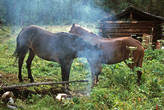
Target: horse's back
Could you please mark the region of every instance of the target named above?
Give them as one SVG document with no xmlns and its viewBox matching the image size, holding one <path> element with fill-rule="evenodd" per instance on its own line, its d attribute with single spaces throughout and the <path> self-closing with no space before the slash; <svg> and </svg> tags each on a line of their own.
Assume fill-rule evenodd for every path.
<svg viewBox="0 0 164 110">
<path fill-rule="evenodd" d="M 130 37 L 120 37 L 120 38 L 104 39 L 105 38 L 99 39 L 100 48 L 103 50 L 104 58 L 109 60 L 104 62 L 108 62 L 108 64 L 112 64 L 120 62 L 128 58 L 130 53 L 130 48 L 128 47 L 136 47 L 136 50 L 134 51 L 136 55 L 138 55 L 143 56 L 144 52 L 144 50 L 140 42 L 135 39 L 134 39 Z"/>
<path fill-rule="evenodd" d="M 144 49 L 140 41 L 137 40 L 131 37 L 122 37 L 118 38 L 112 39 L 109 40 L 113 41 L 111 40 L 121 42 L 119 41 L 123 42 L 121 44 L 123 48 L 124 46 L 124 48 L 129 50 L 129 47 L 136 47 L 136 51 L 144 51 Z"/>
<path fill-rule="evenodd" d="M 25 45 L 29 48 L 38 56 L 44 59 L 49 60 L 53 60 L 58 62 L 60 58 L 61 59 L 67 57 L 77 57 L 77 53 L 85 48 L 85 50 L 92 49 L 94 49 L 94 46 L 84 40 L 77 35 L 70 33 L 62 32 L 56 33 L 52 33 L 41 28 L 37 26 L 33 25 L 30 26 L 26 27 L 23 30 L 22 28 L 21 35 L 17 37 L 19 37 L 19 41 L 22 42 L 22 38 L 23 40 L 24 45 Z"/>
<path fill-rule="evenodd" d="M 124 45 L 128 46 L 141 47 L 142 47 L 141 41 L 140 43 L 138 40 L 137 40 L 131 37 L 117 37 L 119 38 L 114 38 L 110 39 L 104 38 L 100 40 L 105 43 L 106 42 L 110 43 L 114 45 L 114 44 L 119 45 L 123 45 L 124 47 Z"/>
</svg>

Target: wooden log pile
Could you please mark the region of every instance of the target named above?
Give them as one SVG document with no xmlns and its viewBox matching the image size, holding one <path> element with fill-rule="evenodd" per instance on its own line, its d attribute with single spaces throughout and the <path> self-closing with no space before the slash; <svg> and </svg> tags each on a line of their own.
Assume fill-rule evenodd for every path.
<svg viewBox="0 0 164 110">
<path fill-rule="evenodd" d="M 100 32 L 102 33 L 103 37 L 112 37 L 110 38 L 119 37 L 124 37 L 131 36 L 133 34 L 145 34 L 143 33 L 152 34 L 153 32 L 153 27 L 155 26 L 154 22 L 148 21 L 105 21 L 107 22 L 103 22 L 100 27 Z"/>
</svg>

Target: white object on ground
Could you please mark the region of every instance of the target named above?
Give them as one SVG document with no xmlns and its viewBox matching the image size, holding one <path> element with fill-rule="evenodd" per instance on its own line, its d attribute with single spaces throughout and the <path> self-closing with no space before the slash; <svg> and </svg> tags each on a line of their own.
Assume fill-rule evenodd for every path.
<svg viewBox="0 0 164 110">
<path fill-rule="evenodd" d="M 13 92 L 9 91 L 5 92 L 1 97 L 2 100 L 6 105 L 9 101 L 14 102 L 13 97 L 14 99 L 14 95 Z"/>
<path fill-rule="evenodd" d="M 56 99 L 58 99 L 59 101 L 63 101 L 62 100 L 67 98 L 67 94 L 63 93 L 59 93 L 56 97 Z"/>
<path fill-rule="evenodd" d="M 13 104 L 14 104 L 14 99 L 11 97 L 10 96 L 8 103 Z"/>
<path fill-rule="evenodd" d="M 18 108 L 16 107 L 18 106 L 14 105 L 14 96 L 13 92 L 9 91 L 8 91 L 4 93 L 1 98 L 2 98 L 3 103 L 6 104 L 7 108 L 15 110 Z"/>
<path fill-rule="evenodd" d="M 10 109 L 17 110 L 17 107 L 16 106 L 7 104 L 7 107 Z"/>
</svg>

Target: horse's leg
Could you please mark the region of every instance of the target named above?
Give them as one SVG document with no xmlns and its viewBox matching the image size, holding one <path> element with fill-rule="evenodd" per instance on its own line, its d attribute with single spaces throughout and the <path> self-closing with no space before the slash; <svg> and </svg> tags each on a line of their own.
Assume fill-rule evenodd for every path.
<svg viewBox="0 0 164 110">
<path fill-rule="evenodd" d="M 98 76 L 101 72 L 101 63 L 96 62 L 98 63 L 93 63 L 89 62 L 91 68 L 92 80 L 92 85 L 91 86 L 92 88 L 97 84 L 98 80 Z"/>
<path fill-rule="evenodd" d="M 141 56 L 137 55 L 137 56 L 133 55 L 133 61 L 132 59 L 133 63 L 128 64 L 125 60 L 125 62 L 128 66 L 130 68 L 134 71 L 134 67 L 142 67 L 143 57 L 143 55 L 139 55 Z M 140 83 L 142 72 L 141 71 L 137 71 L 137 75 L 138 79 L 137 80 L 137 84 L 140 85 Z"/>
<path fill-rule="evenodd" d="M 31 73 L 31 64 L 33 59 L 35 55 L 31 49 L 29 49 L 29 54 L 28 58 L 26 62 L 27 66 L 26 65 L 28 72 L 28 77 L 30 80 L 30 82 L 34 82 L 34 80 Z"/>
<path fill-rule="evenodd" d="M 140 85 L 141 83 L 141 78 L 142 72 L 141 71 L 137 71 L 137 77 L 138 75 L 137 84 Z"/>
<path fill-rule="evenodd" d="M 101 75 L 102 69 L 101 65 L 99 68 L 99 72 L 97 73 L 95 77 L 96 77 L 95 80 L 95 84 L 97 84 L 99 80 L 98 77 L 100 73 Z"/>
<path fill-rule="evenodd" d="M 142 54 L 138 60 L 137 65 L 137 67 L 142 67 L 143 60 L 144 54 Z M 137 71 L 137 75 L 138 77 L 137 82 L 139 86 L 141 84 L 141 80 L 142 72 L 141 71 Z"/>
<path fill-rule="evenodd" d="M 125 61 L 124 61 L 127 66 L 132 70 L 134 71 L 134 67 L 135 63 L 134 62 L 132 63 L 128 63 Z"/>
<path fill-rule="evenodd" d="M 22 73 L 22 67 L 25 55 L 24 53 L 22 56 L 22 53 L 19 57 L 18 63 L 19 69 L 19 75 L 18 73 L 19 82 L 22 82 L 23 81 L 21 73 Z"/>
<path fill-rule="evenodd" d="M 61 67 L 62 77 L 62 81 L 69 81 L 69 79 L 70 71 L 73 60 L 74 59 L 68 59 L 70 60 L 65 60 L 61 61 Z M 67 90 L 69 85 L 70 84 L 64 84 L 64 85 L 66 88 Z"/>
</svg>

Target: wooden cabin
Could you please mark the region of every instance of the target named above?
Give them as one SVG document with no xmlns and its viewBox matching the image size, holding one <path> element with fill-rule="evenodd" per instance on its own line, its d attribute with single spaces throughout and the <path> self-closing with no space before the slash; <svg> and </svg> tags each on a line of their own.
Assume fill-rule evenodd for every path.
<svg viewBox="0 0 164 110">
<path fill-rule="evenodd" d="M 141 39 L 148 39 L 150 43 L 151 42 L 155 44 L 155 43 L 157 40 L 162 38 L 162 23 L 164 23 L 164 18 L 159 16 L 156 16 L 138 9 L 132 6 L 129 7 L 121 12 L 121 13 L 115 15 L 101 20 L 99 30 L 100 28 L 100 35 L 104 37 L 110 38 L 121 37 L 125 37 L 130 36 L 141 41 L 143 40 Z"/>
</svg>

